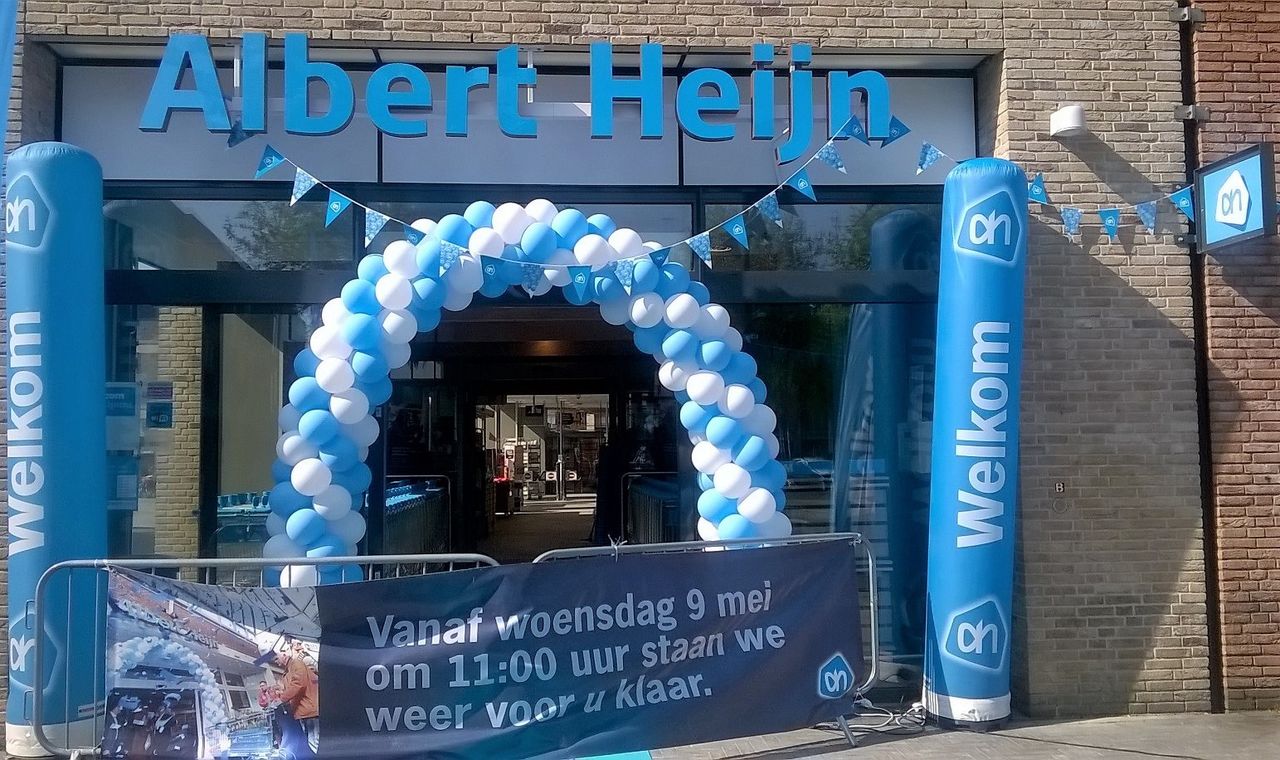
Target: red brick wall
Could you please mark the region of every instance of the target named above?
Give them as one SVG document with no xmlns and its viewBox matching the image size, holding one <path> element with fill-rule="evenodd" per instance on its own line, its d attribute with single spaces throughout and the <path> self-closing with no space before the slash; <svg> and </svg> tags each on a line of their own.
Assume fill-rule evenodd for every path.
<svg viewBox="0 0 1280 760">
<path fill-rule="evenodd" d="M 1219 549 L 1225 693 L 1228 710 L 1280 707 L 1280 376 L 1280 241 L 1273 239 L 1222 250 L 1206 260 L 1210 406 L 1214 481 Z M 1266 0 L 1210 0 L 1194 3 L 1207 17 L 1194 31 L 1197 102 L 1209 109 L 1210 117 L 1199 133 L 1201 162 L 1215 160 L 1259 141 L 1280 141 L 1280 3 Z"/>
</svg>

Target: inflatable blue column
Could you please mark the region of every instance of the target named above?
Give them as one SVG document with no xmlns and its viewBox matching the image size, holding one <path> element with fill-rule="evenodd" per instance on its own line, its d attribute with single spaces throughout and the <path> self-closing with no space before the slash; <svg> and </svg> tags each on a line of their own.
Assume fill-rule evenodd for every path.
<svg viewBox="0 0 1280 760">
<path fill-rule="evenodd" d="M 47 756 L 36 741 L 31 727 L 35 699 L 41 699 L 47 736 L 65 746 L 93 746 L 93 714 L 102 689 L 89 674 L 103 672 L 94 649 L 101 597 L 86 573 L 72 586 L 61 576 L 48 597 L 44 632 L 37 632 L 31 606 L 38 578 L 52 565 L 63 560 L 105 557 L 106 548 L 105 377 L 102 192 L 102 176 L 98 161 L 81 149 L 61 143 L 37 143 L 20 148 L 8 158 L 6 203 L 7 329 L 8 602 L 10 651 L 5 747 L 11 757 Z M 43 696 L 33 694 L 36 637 L 43 635 L 46 646 L 42 648 Z M 68 627 L 68 609 L 75 621 Z"/>
<path fill-rule="evenodd" d="M 1019 167 L 1004 160 L 985 158 L 964 162 L 949 174 L 944 189 L 938 313 L 930 510 L 924 706 L 940 722 L 982 727 L 1000 723 L 1010 715 L 1010 634 L 1019 453 L 1019 397 L 1027 228 L 1027 179 Z"/>
</svg>

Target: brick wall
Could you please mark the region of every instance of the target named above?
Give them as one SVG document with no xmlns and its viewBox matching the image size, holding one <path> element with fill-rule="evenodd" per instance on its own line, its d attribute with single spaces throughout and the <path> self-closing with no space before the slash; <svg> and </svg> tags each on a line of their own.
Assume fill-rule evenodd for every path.
<svg viewBox="0 0 1280 760">
<path fill-rule="evenodd" d="M 1099 237 L 1096 223 L 1077 242 L 1063 239 L 1054 214 L 1037 214 L 1033 223 L 1025 369 L 1023 477 L 1014 665 L 1016 707 L 1039 717 L 1207 709 L 1207 667 L 1188 264 L 1185 252 L 1168 242 L 1178 221 L 1166 206 L 1162 236 L 1127 231 L 1116 244 Z M 512 2 L 425 3 L 286 0 L 269 5 L 237 2 L 79 4 L 28 0 L 24 25 L 28 34 L 158 38 L 174 30 L 199 30 L 224 38 L 243 30 L 306 31 L 318 40 L 456 44 L 530 43 L 576 45 L 607 37 L 622 45 L 650 41 L 701 47 L 746 47 L 754 41 L 809 41 L 825 49 L 967 50 L 996 55 L 980 69 L 982 146 L 1049 175 L 1053 199 L 1089 207 L 1140 200 L 1170 190 L 1184 175 L 1181 126 L 1171 118 L 1178 96 L 1178 30 L 1167 18 L 1167 0 L 883 0 L 636 3 L 589 0 L 574 3 Z M 1061 101 L 1081 102 L 1089 115 L 1094 137 L 1065 144 L 1046 138 L 1048 116 Z"/>
<path fill-rule="evenodd" d="M 1280 708 L 1280 246 L 1274 240 L 1233 247 L 1206 258 L 1206 290 L 1214 493 L 1217 516 L 1226 703 L 1229 709 Z M 1280 88 L 1280 6 L 1274 3 L 1235 1 L 1195 3 L 1207 16 L 1194 34 L 1197 102 L 1209 108 L 1210 117 L 1200 130 L 1200 159 L 1205 162 L 1221 158 L 1258 141 L 1280 141 L 1280 112 L 1274 103 Z"/>
<path fill-rule="evenodd" d="M 156 379 L 173 383 L 174 419 L 171 445 L 156 447 L 156 511 L 155 553 L 175 557 L 191 557 L 199 555 L 199 482 L 200 468 L 202 309 L 186 307 L 163 307 L 157 310 L 158 363 Z"/>
</svg>

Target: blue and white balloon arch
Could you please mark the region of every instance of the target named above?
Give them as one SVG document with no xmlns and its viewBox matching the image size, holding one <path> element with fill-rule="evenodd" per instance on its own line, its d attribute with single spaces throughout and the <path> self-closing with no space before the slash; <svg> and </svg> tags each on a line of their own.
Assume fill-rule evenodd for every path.
<svg viewBox="0 0 1280 760">
<path fill-rule="evenodd" d="M 776 416 L 765 403 L 766 388 L 726 309 L 712 302 L 708 290 L 676 262 L 658 263 L 650 254 L 663 248 L 600 213 L 590 217 L 539 198 L 528 204 L 473 202 L 463 214 L 413 222 L 421 242 L 396 241 L 359 262 L 358 275 L 322 308 L 322 322 L 293 363 L 298 376 L 279 415 L 280 437 L 277 444 L 264 557 L 281 560 L 280 584 L 292 587 L 360 578 L 358 566 L 316 568 L 290 559 L 354 555 L 367 527 L 359 509 L 373 478 L 365 459 L 380 430 L 371 412 L 391 397 L 390 372 L 409 362 L 413 336 L 437 328 L 443 310 L 462 311 L 477 293 L 493 299 L 517 284 L 536 297 L 558 286 L 574 305 L 597 304 L 605 322 L 631 328 L 636 347 L 657 360 L 659 381 L 681 401 L 679 416 L 693 443 L 692 460 L 703 493 L 698 501 L 698 534 L 703 540 L 788 537 L 792 527 L 784 512 L 785 470 L 777 459 Z"/>
</svg>

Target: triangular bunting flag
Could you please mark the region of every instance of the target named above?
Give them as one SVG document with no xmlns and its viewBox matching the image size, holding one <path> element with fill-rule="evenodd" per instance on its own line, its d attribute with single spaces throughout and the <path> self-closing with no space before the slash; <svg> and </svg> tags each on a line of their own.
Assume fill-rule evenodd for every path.
<svg viewBox="0 0 1280 760">
<path fill-rule="evenodd" d="M 440 243 L 440 274 L 443 275 L 455 264 L 464 252 L 464 249 L 451 242 L 442 240 Z"/>
<path fill-rule="evenodd" d="M 745 219 L 743 214 L 738 214 L 723 224 L 724 229 L 745 249 L 749 248 L 748 243 L 748 233 Z"/>
<path fill-rule="evenodd" d="M 688 244 L 694 253 L 710 267 L 712 266 L 712 259 L 709 232 L 703 232 L 688 240 Z"/>
<path fill-rule="evenodd" d="M 424 233 L 408 224 L 404 224 L 404 234 L 406 240 L 416 246 L 420 244 L 425 238 L 425 233 Z"/>
<path fill-rule="evenodd" d="M 1110 238 L 1114 239 L 1118 236 L 1118 232 L 1120 220 L 1120 211 L 1117 207 L 1107 209 L 1099 209 L 1098 214 L 1102 222 L 1102 226 Z"/>
<path fill-rule="evenodd" d="M 616 278 L 622 285 L 626 292 L 630 294 L 634 279 L 634 275 L 635 261 L 631 259 L 623 259 L 616 262 L 614 269 L 614 274 Z"/>
<path fill-rule="evenodd" d="M 389 217 L 382 213 L 372 209 L 366 209 L 364 240 L 366 249 L 389 221 Z"/>
<path fill-rule="evenodd" d="M 527 262 L 521 264 L 521 282 L 522 286 L 531 297 L 542 279 L 543 272 L 542 268 L 539 264 Z"/>
<path fill-rule="evenodd" d="M 907 125 L 894 116 L 890 120 L 888 135 L 881 141 L 881 148 L 885 147 L 903 137 L 911 131 Z"/>
<path fill-rule="evenodd" d="M 1072 207 L 1061 207 L 1060 211 L 1065 235 L 1070 236 L 1078 235 L 1082 214 L 1081 209 Z"/>
<path fill-rule="evenodd" d="M 494 279 L 497 275 L 497 261 L 492 257 L 485 256 L 487 257 L 482 257 L 482 269 L 484 276 L 488 279 Z"/>
<path fill-rule="evenodd" d="M 1028 196 L 1029 200 L 1046 205 L 1050 203 L 1045 186 L 1043 174 L 1038 173 L 1028 187 Z"/>
<path fill-rule="evenodd" d="M 568 271 L 570 279 L 570 285 L 577 299 L 582 300 L 585 295 L 587 286 L 590 280 L 591 272 L 591 266 L 569 266 Z"/>
<path fill-rule="evenodd" d="M 650 257 L 655 264 L 659 267 L 664 266 L 670 256 L 671 247 L 667 246 L 650 252 Z"/>
<path fill-rule="evenodd" d="M 775 192 L 771 192 L 759 201 L 757 205 L 761 213 L 780 227 L 783 227 L 782 216 Z"/>
<path fill-rule="evenodd" d="M 228 136 L 227 145 L 228 148 L 235 147 L 248 140 L 251 136 L 244 130 L 242 119 L 237 119 L 232 125 Z"/>
<path fill-rule="evenodd" d="M 922 145 L 917 164 L 917 176 L 934 165 L 944 154 L 935 146 L 925 141 Z"/>
<path fill-rule="evenodd" d="M 1180 189 L 1169 195 L 1170 199 L 1178 210 L 1186 216 L 1188 220 L 1195 221 L 1192 191 L 1192 187 L 1188 186 Z"/>
<path fill-rule="evenodd" d="M 827 142 L 819 150 L 815 156 L 818 160 L 842 173 L 847 173 L 846 166 L 839 152 L 831 142 Z"/>
<path fill-rule="evenodd" d="M 849 121 L 841 128 L 836 136 L 856 139 L 865 144 L 869 144 L 869 138 L 863 125 L 856 115 L 850 117 Z"/>
<path fill-rule="evenodd" d="M 1136 209 L 1138 215 L 1144 226 L 1153 234 L 1156 232 L 1157 210 L 1157 201 L 1148 201 L 1137 204 Z"/>
<path fill-rule="evenodd" d="M 349 207 L 352 201 L 348 198 L 335 191 L 330 189 L 328 202 L 326 208 L 326 215 L 325 226 L 328 227 Z"/>
<path fill-rule="evenodd" d="M 816 196 L 806 168 L 802 167 L 787 180 L 786 184 L 800 192 L 811 200 L 816 201 Z"/>
<path fill-rule="evenodd" d="M 273 169 L 279 166 L 285 162 L 285 157 L 269 145 L 267 145 L 259 162 L 256 173 L 255 179 L 260 178 Z"/>
<path fill-rule="evenodd" d="M 300 168 L 297 168 L 290 200 L 290 205 L 294 205 L 308 192 L 318 184 L 318 181 L 308 173 Z"/>
</svg>

